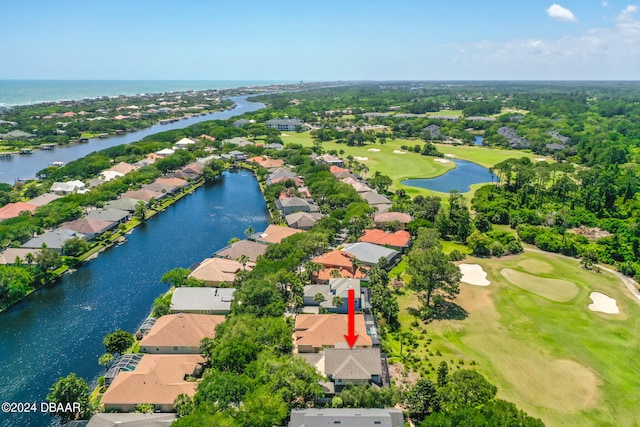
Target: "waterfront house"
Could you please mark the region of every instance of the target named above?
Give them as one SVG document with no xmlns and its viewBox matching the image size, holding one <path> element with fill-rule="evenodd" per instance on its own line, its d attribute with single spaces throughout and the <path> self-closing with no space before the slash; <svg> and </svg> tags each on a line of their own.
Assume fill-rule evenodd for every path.
<svg viewBox="0 0 640 427">
<path fill-rule="evenodd" d="M 262 167 L 269 169 L 273 169 L 283 167 L 284 163 L 284 159 L 273 159 L 266 156 L 256 156 L 247 159 L 247 162 L 251 162 L 256 163 Z"/>
<path fill-rule="evenodd" d="M 410 233 L 404 230 L 399 230 L 393 233 L 384 231 L 380 229 L 370 229 L 368 230 L 364 230 L 363 236 L 359 238 L 360 242 L 372 243 L 394 249 L 402 252 L 409 248 L 411 244 L 411 237 Z"/>
<path fill-rule="evenodd" d="M 145 336 L 139 341 L 140 351 L 144 353 L 161 354 L 200 354 L 200 343 L 203 338 L 211 338 L 215 337 L 215 330 L 216 326 L 224 321 L 225 317 L 221 315 L 180 313 L 167 315 L 159 317 L 153 326 Z"/>
<path fill-rule="evenodd" d="M 131 218 L 131 214 L 128 210 L 112 209 L 109 208 L 105 209 L 96 209 L 92 210 L 87 214 L 86 219 L 94 219 L 112 222 L 118 223 L 118 224 L 127 222 Z"/>
<path fill-rule="evenodd" d="M 248 156 L 244 153 L 240 151 L 236 150 L 234 150 L 227 153 L 232 156 L 233 156 L 233 160 L 236 161 L 242 161 L 247 160 Z"/>
<path fill-rule="evenodd" d="M 391 266 L 395 263 L 396 259 L 400 253 L 399 251 L 382 246 L 366 242 L 357 242 L 346 245 L 343 249 L 343 251 L 349 253 L 364 265 L 372 267 L 378 264 L 380 258 L 385 258 Z"/>
<path fill-rule="evenodd" d="M 325 427 L 329 426 L 340 427 L 402 427 L 405 425 L 403 413 L 400 409 L 358 408 L 330 408 L 318 409 L 312 408 L 310 409 L 293 409 L 291 415 L 288 427 Z"/>
<path fill-rule="evenodd" d="M 230 285 L 234 282 L 236 274 L 242 270 L 251 270 L 255 264 L 250 262 L 244 265 L 238 261 L 229 259 L 219 258 L 207 258 L 196 268 L 192 272 L 189 276 L 204 281 L 206 286 L 214 287 L 221 285 Z"/>
<path fill-rule="evenodd" d="M 16 259 L 19 259 L 21 264 L 28 264 L 27 260 L 28 254 L 35 256 L 40 253 L 40 249 L 14 248 L 8 248 L 0 252 L 0 265 L 12 265 L 16 263 Z M 35 265 L 35 260 L 30 263 Z"/>
<path fill-rule="evenodd" d="M 348 333 L 348 315 L 344 314 L 299 314 L 296 318 L 295 322 L 294 337 L 294 345 L 297 353 L 319 353 L 322 349 L 347 346 L 344 335 Z M 355 314 L 354 332 L 358 337 L 353 348 L 372 348 L 372 339 L 366 332 L 364 317 L 362 314 Z"/>
<path fill-rule="evenodd" d="M 133 371 L 121 371 L 116 377 L 103 395 L 101 401 L 106 411 L 134 412 L 138 404 L 153 404 L 156 411 L 171 412 L 175 410 L 174 402 L 178 395 L 183 394 L 193 397 L 197 387 L 197 382 L 189 379 L 199 377 L 202 372 L 205 361 L 204 357 L 200 355 L 175 355 L 145 354 Z"/>
<path fill-rule="evenodd" d="M 290 236 L 305 231 L 299 229 L 271 224 L 264 230 L 264 231 L 253 236 L 255 240 L 270 244 L 280 243 L 284 239 Z"/>
<path fill-rule="evenodd" d="M 172 313 L 184 313 L 215 314 L 224 315 L 229 313 L 236 288 L 181 287 L 174 290 L 172 295 L 170 309 Z"/>
<path fill-rule="evenodd" d="M 152 199 L 159 200 L 167 195 L 159 192 L 148 190 L 142 188 L 138 190 L 130 190 L 122 194 L 122 197 L 139 200 L 146 202 L 148 202 Z"/>
<path fill-rule="evenodd" d="M 20 202 L 10 203 L 0 208 L 0 221 L 7 219 L 13 218 L 25 214 L 32 215 L 35 213 L 37 206 L 30 203 Z"/>
<path fill-rule="evenodd" d="M 156 192 L 161 193 L 165 195 L 174 193 L 174 192 L 179 190 L 177 187 L 169 185 L 164 185 L 157 182 L 153 182 L 153 183 L 142 186 L 141 189 Z"/>
<path fill-rule="evenodd" d="M 85 240 L 91 240 L 105 232 L 116 228 L 118 224 L 117 222 L 108 221 L 86 217 L 63 223 L 58 228 L 70 230 L 83 234 Z"/>
<path fill-rule="evenodd" d="M 290 197 L 283 199 L 276 199 L 276 208 L 281 211 L 284 216 L 288 215 L 292 213 L 299 212 L 317 212 L 319 208 L 315 205 L 306 200 L 298 197 Z"/>
<path fill-rule="evenodd" d="M 174 177 L 160 177 L 162 178 L 157 178 L 154 182 L 162 185 L 169 186 L 179 189 L 183 189 L 189 185 L 189 182 L 183 179 L 178 178 Z"/>
<path fill-rule="evenodd" d="M 376 227 L 380 228 L 384 227 L 384 223 L 398 223 L 401 229 L 405 229 L 407 224 L 411 222 L 412 218 L 410 214 L 399 212 L 386 212 L 375 215 L 374 220 Z"/>
<path fill-rule="evenodd" d="M 105 204 L 105 208 L 113 209 L 124 210 L 131 212 L 134 212 L 138 203 L 143 201 L 139 199 L 135 199 L 127 197 L 121 197 L 118 199 L 110 201 Z"/>
<path fill-rule="evenodd" d="M 82 181 L 74 180 L 75 181 L 63 182 L 54 182 L 51 187 L 49 192 L 60 195 L 65 195 L 77 193 L 85 193 L 85 185 Z"/>
<path fill-rule="evenodd" d="M 243 255 L 248 257 L 249 261 L 256 262 L 258 257 L 264 254 L 268 247 L 267 245 L 248 240 L 239 240 L 221 249 L 214 254 L 218 257 L 228 259 L 237 260 Z"/>
<path fill-rule="evenodd" d="M 47 232 L 28 241 L 20 247 L 22 248 L 41 249 L 43 244 L 45 244 L 47 248 L 53 249 L 61 251 L 63 245 L 66 240 L 77 237 L 80 238 L 84 238 L 84 234 L 68 229 L 55 229 L 55 230 Z"/>
</svg>

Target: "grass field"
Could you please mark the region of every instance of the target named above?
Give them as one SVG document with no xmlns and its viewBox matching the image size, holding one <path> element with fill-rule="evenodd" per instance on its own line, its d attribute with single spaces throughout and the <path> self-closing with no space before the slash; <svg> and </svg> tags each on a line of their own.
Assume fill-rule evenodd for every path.
<svg viewBox="0 0 640 427">
<path fill-rule="evenodd" d="M 400 183 L 405 179 L 412 178 L 429 178 L 441 175 L 454 167 L 455 163 L 439 163 L 432 157 L 425 156 L 412 152 L 401 154 L 393 151 L 406 151 L 401 148 L 402 144 L 413 148 L 416 144 L 423 146 L 424 142 L 417 140 L 388 140 L 385 145 L 371 144 L 359 147 L 350 147 L 345 144 L 338 144 L 334 142 L 323 142 L 322 147 L 326 150 L 344 150 L 345 154 L 368 159 L 361 162 L 369 168 L 368 176 L 377 171 L 393 179 L 392 190 L 403 188 L 407 194 L 413 197 L 417 195 L 436 195 L 447 198 L 448 194 L 415 187 L 405 186 Z M 500 162 L 509 158 L 528 157 L 532 159 L 541 157 L 533 154 L 515 150 L 504 150 L 473 146 L 455 146 L 448 144 L 437 144 L 438 150 L 445 154 L 450 154 L 459 159 L 472 161 L 486 167 L 491 167 Z M 292 132 L 283 134 L 282 138 L 285 143 L 295 143 L 311 147 L 313 142 L 309 132 L 299 133 Z M 483 184 L 475 184 L 467 194 L 470 198 L 474 191 Z M 372 149 L 380 151 L 369 151 Z"/>
<path fill-rule="evenodd" d="M 467 319 L 435 321 L 426 325 L 419 323 L 408 313 L 407 308 L 417 306 L 416 297 L 408 290 L 400 298 L 402 330 L 414 333 L 415 346 L 408 354 L 406 342 L 404 352 L 413 358 L 410 362 L 419 373 L 434 378 L 438 364 L 444 359 L 452 369 L 473 366 L 499 387 L 498 396 L 512 402 L 551 426 L 637 426 L 640 403 L 640 366 L 635 362 L 640 343 L 640 305 L 616 277 L 607 273 L 598 273 L 580 268 L 578 261 L 549 254 L 527 252 L 521 255 L 495 259 L 480 259 L 469 257 L 463 262 L 480 264 L 488 274 L 491 286 L 483 287 L 461 284 L 461 292 L 456 302 L 468 313 Z M 592 312 L 586 308 L 591 302 L 589 293 L 597 291 L 616 299 L 621 313 L 615 315 Z M 390 361 L 400 361 L 399 344 L 395 337 L 387 337 Z"/>
</svg>

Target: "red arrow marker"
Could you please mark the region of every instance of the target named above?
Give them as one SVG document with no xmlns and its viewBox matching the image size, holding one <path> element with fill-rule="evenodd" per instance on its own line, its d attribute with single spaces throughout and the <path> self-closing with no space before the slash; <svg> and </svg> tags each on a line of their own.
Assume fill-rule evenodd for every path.
<svg viewBox="0 0 640 427">
<path fill-rule="evenodd" d="M 344 335 L 345 338 L 350 348 L 354 348 L 353 347 L 358 338 L 358 335 L 355 335 L 355 298 L 353 289 L 349 289 L 348 292 L 348 335 Z"/>
</svg>

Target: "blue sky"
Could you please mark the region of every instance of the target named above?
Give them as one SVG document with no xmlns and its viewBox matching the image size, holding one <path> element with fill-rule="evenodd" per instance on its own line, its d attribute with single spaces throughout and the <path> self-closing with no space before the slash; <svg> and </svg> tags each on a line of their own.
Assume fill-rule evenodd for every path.
<svg viewBox="0 0 640 427">
<path fill-rule="evenodd" d="M 360 1 L 356 0 L 293 1 L 137 0 L 2 0 L 0 11 L 0 79 L 125 79 L 230 80 L 504 80 L 637 80 L 640 75 L 640 7 L 628 1 L 604 0 L 500 0 L 484 2 L 473 0 Z"/>
</svg>

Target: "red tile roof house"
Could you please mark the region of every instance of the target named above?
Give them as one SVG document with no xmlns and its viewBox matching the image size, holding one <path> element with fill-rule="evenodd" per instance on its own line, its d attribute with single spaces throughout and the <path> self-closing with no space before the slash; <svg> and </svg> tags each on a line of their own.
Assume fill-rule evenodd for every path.
<svg viewBox="0 0 640 427">
<path fill-rule="evenodd" d="M 311 261 L 317 264 L 324 266 L 325 268 L 314 274 L 312 280 L 315 283 L 324 284 L 328 284 L 330 279 L 333 278 L 332 271 L 335 270 L 340 274 L 340 277 L 362 279 L 366 278 L 367 274 L 363 272 L 359 269 L 354 272 L 352 261 L 355 257 L 347 252 L 335 250 L 312 259 Z"/>
<path fill-rule="evenodd" d="M 411 238 L 410 233 L 404 230 L 399 230 L 393 233 L 388 232 L 378 229 L 371 230 L 364 230 L 364 235 L 357 241 L 380 245 L 404 252 L 411 244 Z"/>
<path fill-rule="evenodd" d="M 297 353 L 317 353 L 324 348 L 345 347 L 347 344 L 344 335 L 348 334 L 348 315 L 344 314 L 301 314 L 296 317 L 294 337 L 294 345 Z M 358 337 L 353 348 L 372 348 L 372 339 L 366 332 L 364 317 L 362 314 L 355 314 L 355 333 Z"/>
<path fill-rule="evenodd" d="M 197 386 L 197 381 L 188 381 L 187 377 L 200 377 L 205 359 L 202 355 L 167 355 L 145 354 L 133 371 L 121 371 L 113 381 L 102 397 L 101 401 L 106 411 L 134 412 L 138 404 L 153 404 L 155 409 L 165 413 L 175 411 L 174 402 L 178 395 L 183 394 L 194 397 Z"/>
<path fill-rule="evenodd" d="M 196 314 L 191 314 L 178 313 L 163 316 L 159 318 L 149 332 L 140 342 L 140 351 L 144 353 L 161 354 L 200 354 L 200 343 L 203 338 L 207 337 L 214 338 L 216 326 L 225 320 L 225 316 L 218 315 Z"/>
<path fill-rule="evenodd" d="M 29 203 L 21 202 L 15 203 L 10 203 L 0 208 L 0 221 L 20 216 L 21 212 L 27 212 L 31 215 L 35 213 L 37 206 Z"/>
</svg>

